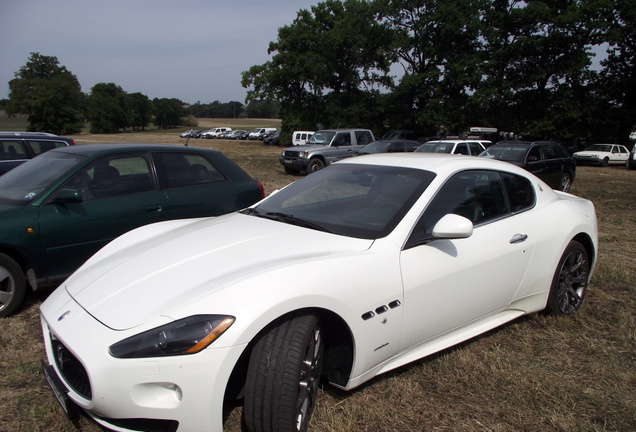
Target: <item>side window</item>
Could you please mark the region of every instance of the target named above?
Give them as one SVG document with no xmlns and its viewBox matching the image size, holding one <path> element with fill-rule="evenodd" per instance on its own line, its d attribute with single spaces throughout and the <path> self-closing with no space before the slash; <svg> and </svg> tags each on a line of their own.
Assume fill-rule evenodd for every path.
<svg viewBox="0 0 636 432">
<path fill-rule="evenodd" d="M 182 152 L 184 153 L 170 152 L 172 153 L 161 153 L 157 154 L 158 164 L 161 168 L 162 176 L 162 187 L 169 188 L 189 186 L 219 182 L 226 180 L 225 176 L 211 163 L 211 161 L 202 155 Z"/>
<path fill-rule="evenodd" d="M 475 170 L 473 171 L 464 171 L 453 176 L 444 184 L 430 203 L 418 222 L 414 231 L 417 237 L 431 234 L 434 226 L 442 217 L 448 214 L 455 214 L 466 217 L 476 225 L 502 216 L 509 212 L 499 173 L 494 171 L 487 171 Z"/>
<path fill-rule="evenodd" d="M 339 133 L 335 138 L 334 142 L 336 146 L 346 146 L 351 145 L 351 137 L 349 132 L 345 132 L 347 133 Z"/>
<path fill-rule="evenodd" d="M 355 131 L 356 140 L 358 145 L 364 145 L 368 144 L 372 142 L 371 135 L 368 131 L 357 131 L 356 133 Z"/>
<path fill-rule="evenodd" d="M 33 150 L 36 156 L 47 151 L 57 148 L 65 147 L 68 145 L 62 141 L 27 141 Z"/>
<path fill-rule="evenodd" d="M 531 208 L 535 202 L 535 196 L 534 189 L 529 180 L 524 177 L 506 173 L 502 174 L 511 212 L 519 212 Z"/>
<path fill-rule="evenodd" d="M 468 145 L 470 150 L 470 154 L 473 155 L 478 155 L 480 152 L 481 154 L 481 148 L 480 148 L 478 143 L 474 142 L 468 143 Z"/>
<path fill-rule="evenodd" d="M 541 149 L 539 146 L 533 146 L 529 151 L 527 157 L 527 162 L 534 162 L 542 160 Z"/>
<path fill-rule="evenodd" d="M 19 140 L 7 140 L 5 141 L 0 141 L 0 160 L 9 160 L 24 159 L 27 157 L 25 148 L 23 143 Z"/>
<path fill-rule="evenodd" d="M 110 157 L 102 159 L 74 175 L 63 187 L 78 189 L 82 192 L 84 201 L 88 200 L 114 197 L 150 191 L 154 190 L 155 186 L 151 174 L 149 161 L 145 155 L 131 155 L 123 157 Z"/>
<path fill-rule="evenodd" d="M 456 154 L 469 155 L 468 146 L 466 143 L 458 143 L 454 153 Z"/>
<path fill-rule="evenodd" d="M 559 155 L 556 150 L 555 145 L 548 145 L 544 147 L 544 150 L 545 158 L 549 160 L 551 159 L 555 159 L 559 158 Z"/>
</svg>

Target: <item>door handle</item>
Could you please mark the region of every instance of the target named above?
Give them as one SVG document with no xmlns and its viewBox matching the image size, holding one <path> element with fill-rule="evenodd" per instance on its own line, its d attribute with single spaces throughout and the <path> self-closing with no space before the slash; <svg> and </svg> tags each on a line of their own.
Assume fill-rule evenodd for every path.
<svg viewBox="0 0 636 432">
<path fill-rule="evenodd" d="M 515 244 L 523 242 L 528 238 L 528 235 L 524 234 L 515 234 L 511 240 L 508 242 L 511 244 Z"/>
<path fill-rule="evenodd" d="M 161 212 L 162 210 L 162 206 L 160 205 L 154 205 L 150 206 L 147 206 L 146 209 L 147 212 Z"/>
</svg>

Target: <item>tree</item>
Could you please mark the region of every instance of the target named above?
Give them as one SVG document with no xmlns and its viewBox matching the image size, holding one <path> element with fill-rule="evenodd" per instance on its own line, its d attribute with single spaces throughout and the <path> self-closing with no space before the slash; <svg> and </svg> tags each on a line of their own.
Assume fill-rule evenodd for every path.
<svg viewBox="0 0 636 432">
<path fill-rule="evenodd" d="M 152 112 L 152 103 L 149 98 L 141 93 L 137 92 L 137 93 L 128 94 L 128 104 L 131 116 L 130 125 L 136 130 L 144 130 L 150 123 Z"/>
<path fill-rule="evenodd" d="M 636 11 L 631 1 L 623 0 L 600 0 L 601 7 L 597 10 L 590 11 L 593 22 L 597 23 L 595 29 L 600 31 L 596 41 L 608 45 L 607 58 L 601 61 L 603 68 L 599 73 L 598 82 L 598 96 L 603 98 L 605 102 L 595 114 L 601 119 L 605 119 L 605 123 L 609 123 L 611 133 L 617 142 L 624 144 L 629 143 L 629 136 L 636 121 L 636 30 Z"/>
<path fill-rule="evenodd" d="M 170 99 L 164 98 L 160 99 L 156 98 L 153 101 L 153 110 L 155 117 L 154 124 L 163 129 L 174 128 L 180 124 L 182 118 L 187 115 L 187 111 L 184 107 L 184 102 L 174 98 Z"/>
<path fill-rule="evenodd" d="M 313 6 L 310 10 L 301 10 L 292 24 L 279 29 L 277 41 L 269 44 L 269 53 L 274 54 L 271 61 L 253 67 L 243 73 L 243 87 L 253 87 L 248 93 L 248 101 L 263 100 L 277 100 L 281 102 L 282 130 L 286 131 L 295 128 L 314 128 L 318 126 L 352 126 L 366 123 L 368 116 L 375 113 L 371 104 L 378 88 L 386 88 L 391 81 L 387 74 L 390 62 L 385 48 L 386 30 L 374 18 L 373 10 L 366 1 L 354 0 L 337 1 L 328 0 Z"/>
<path fill-rule="evenodd" d="M 90 130 L 91 133 L 116 133 L 121 130 L 125 130 L 131 123 L 131 116 L 126 93 L 121 87 L 113 83 L 98 83 L 91 89 L 91 93 L 89 97 L 89 120 L 91 125 Z"/>
<path fill-rule="evenodd" d="M 458 132 L 469 123 L 471 111 L 466 109 L 470 99 L 480 80 L 479 57 L 481 46 L 480 34 L 481 26 L 479 18 L 485 2 L 478 0 L 452 0 L 442 1 L 402 0 L 375 0 L 375 7 L 378 12 L 378 18 L 391 32 L 390 47 L 395 56 L 395 62 L 403 71 L 403 76 L 389 98 L 390 111 L 386 122 L 393 128 L 401 128 L 406 122 L 429 134 L 442 129 Z"/>
<path fill-rule="evenodd" d="M 27 115 L 29 131 L 43 131 L 60 134 L 72 134 L 80 132 L 84 123 L 85 98 L 78 80 L 66 67 L 60 65 L 57 58 L 52 56 L 44 56 L 38 53 L 32 53 L 25 66 L 21 67 L 9 84 L 10 91 L 8 104 L 6 108 L 7 114 L 11 116 L 18 114 Z"/>
</svg>

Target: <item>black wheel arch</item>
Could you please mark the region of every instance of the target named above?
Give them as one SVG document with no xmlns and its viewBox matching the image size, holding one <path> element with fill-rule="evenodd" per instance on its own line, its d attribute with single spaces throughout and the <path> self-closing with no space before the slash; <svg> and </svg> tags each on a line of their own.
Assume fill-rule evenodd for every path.
<svg viewBox="0 0 636 432">
<path fill-rule="evenodd" d="M 590 262 L 590 269 L 595 265 L 596 252 L 593 241 L 588 234 L 584 233 L 579 233 L 571 240 L 577 241 L 582 244 L 586 251 L 588 258 Z"/>
<path fill-rule="evenodd" d="M 348 382 L 353 365 L 353 351 L 354 345 L 352 333 L 349 327 L 341 317 L 329 310 L 318 308 L 307 308 L 291 311 L 273 320 L 256 335 L 243 352 L 234 367 L 226 387 L 224 399 L 224 405 L 231 405 L 234 400 L 242 398 L 250 358 L 252 350 L 257 341 L 275 325 L 300 314 L 313 314 L 319 317 L 324 337 L 324 361 L 322 375 L 330 382 L 343 386 Z"/>
</svg>

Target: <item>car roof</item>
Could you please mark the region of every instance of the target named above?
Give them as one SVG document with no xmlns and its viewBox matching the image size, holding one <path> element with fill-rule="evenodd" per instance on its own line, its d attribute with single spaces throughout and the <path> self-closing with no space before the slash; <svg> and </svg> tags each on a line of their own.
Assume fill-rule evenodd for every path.
<svg viewBox="0 0 636 432">
<path fill-rule="evenodd" d="M 145 151 L 184 151 L 206 153 L 221 153 L 216 150 L 204 148 L 183 146 L 155 144 L 150 143 L 146 144 L 132 143 L 101 143 L 97 144 L 92 144 L 78 145 L 70 147 L 65 147 L 49 151 L 79 154 L 86 156 L 92 156 L 100 154 L 123 153 Z"/>
<path fill-rule="evenodd" d="M 348 158 L 336 163 L 341 164 L 359 164 L 378 165 L 402 167 L 426 170 L 440 174 L 448 174 L 467 169 L 479 169 L 504 171 L 532 177 L 532 175 L 526 170 L 508 162 L 479 157 L 432 153 L 416 153 L 408 152 L 406 153 L 379 153 L 359 156 L 354 158 Z"/>
<path fill-rule="evenodd" d="M 58 135 L 50 133 L 44 132 L 8 132 L 2 131 L 4 132 L 0 132 L 0 138 L 30 138 L 34 137 L 41 138 L 65 138 Z"/>
<path fill-rule="evenodd" d="M 490 142 L 489 140 L 473 139 L 461 139 L 457 140 L 430 140 L 425 142 L 424 144 L 431 143 L 455 143 L 474 142 L 482 143 L 485 142 Z"/>
</svg>

